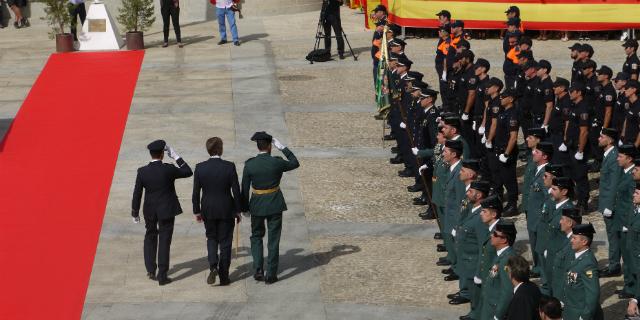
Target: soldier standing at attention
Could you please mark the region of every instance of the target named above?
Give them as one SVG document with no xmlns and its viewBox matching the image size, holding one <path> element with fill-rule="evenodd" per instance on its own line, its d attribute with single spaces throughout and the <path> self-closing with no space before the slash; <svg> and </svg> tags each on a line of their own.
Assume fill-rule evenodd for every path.
<svg viewBox="0 0 640 320">
<path fill-rule="evenodd" d="M 522 194 L 521 211 L 527 213 L 528 200 L 530 187 L 534 176 L 536 172 L 537 165 L 532 158 L 532 152 L 529 152 L 527 156 L 526 166 L 525 166 L 522 189 Z M 530 128 L 526 134 L 525 142 L 530 150 L 534 150 L 541 141 L 545 140 L 546 136 L 547 136 L 545 130 L 541 128 Z"/>
<path fill-rule="evenodd" d="M 563 292 L 568 264 L 573 260 L 573 251 L 571 247 L 571 238 L 573 234 L 572 228 L 582 223 L 582 217 L 578 208 L 566 208 L 562 210 L 560 221 L 560 229 L 565 236 L 558 238 L 556 243 L 552 243 L 552 245 L 560 248 L 554 256 L 550 258 L 552 274 L 551 275 L 549 284 L 551 288 L 553 296 L 559 299 L 563 298 Z"/>
<path fill-rule="evenodd" d="M 618 153 L 617 147 L 618 131 L 610 128 L 603 128 L 599 138 L 599 145 L 604 151 L 600 172 L 598 211 L 603 215 L 608 239 L 608 266 L 600 271 L 600 277 L 610 277 L 619 276 L 621 272 L 620 257 L 621 259 L 620 242 L 620 233 L 613 217 L 613 212 L 616 194 L 616 189 L 623 170 L 617 163 Z"/>
<path fill-rule="evenodd" d="M 555 149 L 559 151 L 552 160 L 552 163 L 557 164 L 562 164 L 569 163 L 569 156 L 567 152 L 567 147 L 564 140 L 566 123 L 571 113 L 571 108 L 572 106 L 569 92 L 568 91 L 570 85 L 568 80 L 560 77 L 557 77 L 554 83 L 554 89 L 555 101 L 549 125 L 549 135 Z"/>
<path fill-rule="evenodd" d="M 454 225 L 457 221 L 459 215 L 460 205 L 465 196 L 465 185 L 459 178 L 461 167 L 461 160 L 463 149 L 463 143 L 459 140 L 446 140 L 443 154 L 443 158 L 445 162 L 449 164 L 449 169 L 448 176 L 445 177 L 445 211 L 442 218 L 444 243 L 448 253 L 445 261 L 438 261 L 437 265 L 442 266 L 453 265 L 456 260 L 453 238 L 451 233 Z"/>
<path fill-rule="evenodd" d="M 516 238 L 516 230 L 515 225 L 511 222 L 502 221 L 497 224 L 495 229 L 491 234 L 491 245 L 496 249 L 496 256 L 493 261 L 488 277 L 482 283 L 483 301 L 480 320 L 503 319 L 513 296 L 513 285 L 507 270 L 506 265 L 509 257 L 517 255 L 512 247 Z"/>
<path fill-rule="evenodd" d="M 623 45 L 626 56 L 626 59 L 622 69 L 622 71 L 628 74 L 631 80 L 639 80 L 638 75 L 640 71 L 640 60 L 637 55 L 638 44 L 637 40 L 633 39 L 628 39 Z"/>
<path fill-rule="evenodd" d="M 613 221 L 615 228 L 620 234 L 620 249 L 622 254 L 622 258 L 625 262 L 623 266 L 624 284 L 623 290 L 619 292 L 619 298 L 628 298 L 632 297 L 634 284 L 632 277 L 632 269 L 630 263 L 625 263 L 632 259 L 627 248 L 628 241 L 627 236 L 627 226 L 628 218 L 633 212 L 632 196 L 634 192 L 635 184 L 633 177 L 634 159 L 637 155 L 637 149 L 632 145 L 623 145 L 619 147 L 617 160 L 618 164 L 623 170 L 617 186 L 613 212 Z"/>
<path fill-rule="evenodd" d="M 629 237 L 631 240 L 631 249 L 633 257 L 633 261 L 632 262 L 634 266 L 633 271 L 634 272 L 633 276 L 636 281 L 640 280 L 640 203 L 640 183 L 636 183 L 636 185 L 633 197 L 634 210 L 630 218 L 629 227 Z M 640 316 L 640 311 L 638 307 L 638 299 L 640 299 L 640 286 L 637 286 L 633 297 L 629 302 L 627 310 L 627 315 L 632 316 Z"/>
<path fill-rule="evenodd" d="M 264 280 L 267 285 L 278 281 L 277 275 L 279 256 L 279 246 L 282 224 L 282 214 L 287 208 L 280 186 L 280 181 L 284 172 L 290 171 L 299 167 L 299 162 L 293 153 L 276 139 L 264 132 L 256 132 L 251 139 L 257 143 L 259 154 L 245 162 L 242 181 L 242 199 L 243 211 L 248 211 L 251 216 L 251 249 L 253 260 L 254 279 L 258 281 Z M 266 278 L 264 274 L 263 251 L 263 238 L 265 234 L 265 221 L 268 229 L 268 250 Z M 271 156 L 272 144 L 286 156 L 287 160 L 277 157 Z M 252 186 L 254 191 L 249 193 Z"/>
<path fill-rule="evenodd" d="M 590 119 L 588 102 L 584 99 L 585 87 L 580 83 L 575 83 L 569 90 L 570 96 L 574 106 L 569 118 L 565 136 L 565 142 L 568 148 L 570 157 L 571 178 L 576 182 L 576 197 L 578 201 L 577 206 L 586 211 L 589 198 L 589 190 L 587 160 L 584 154 L 588 154 L 589 147 L 588 140 L 588 130 L 591 124 Z"/>
</svg>

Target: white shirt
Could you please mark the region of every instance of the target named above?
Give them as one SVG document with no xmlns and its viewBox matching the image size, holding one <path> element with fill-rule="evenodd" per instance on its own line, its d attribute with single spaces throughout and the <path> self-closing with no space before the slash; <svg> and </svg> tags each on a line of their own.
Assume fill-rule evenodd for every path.
<svg viewBox="0 0 640 320">
<path fill-rule="evenodd" d="M 220 159 L 221 157 L 217 155 L 213 155 L 215 156 L 211 156 L 210 158 L 215 158 Z"/>
<path fill-rule="evenodd" d="M 450 167 L 450 172 L 453 172 L 455 168 L 461 161 L 460 159 L 452 165 Z"/>
<path fill-rule="evenodd" d="M 569 235 L 568 233 L 566 237 L 570 239 L 571 239 L 571 238 L 573 234 L 573 232 L 570 232 Z"/>
<path fill-rule="evenodd" d="M 163 161 L 159 159 L 158 159 L 154 159 L 149 162 Z"/>
<path fill-rule="evenodd" d="M 606 158 L 609 153 L 611 153 L 612 149 L 613 151 L 614 146 L 613 145 L 611 146 L 604 152 L 604 156 L 602 157 Z"/>
<path fill-rule="evenodd" d="M 519 283 L 517 283 L 519 284 L 515 286 L 513 290 L 514 294 L 515 294 L 517 290 L 523 283 L 521 282 Z"/>
<path fill-rule="evenodd" d="M 489 231 L 493 231 L 495 228 L 495 227 L 499 221 L 500 220 L 497 220 L 489 226 Z"/>
<path fill-rule="evenodd" d="M 576 259 L 586 252 L 586 251 L 590 250 L 588 249 L 589 248 L 585 249 L 579 252 L 575 253 L 575 259 Z"/>
<path fill-rule="evenodd" d="M 541 170 L 541 169 L 545 167 L 548 163 L 544 163 L 544 164 L 537 166 L 537 169 L 535 175 L 539 175 L 538 174 Z"/>
<path fill-rule="evenodd" d="M 69 3 L 76 5 L 80 4 L 85 2 L 85 0 L 69 0 Z"/>
<path fill-rule="evenodd" d="M 569 200 L 568 198 L 564 200 L 563 201 L 557 204 L 556 204 L 555 208 L 557 209 Z"/>
<path fill-rule="evenodd" d="M 458 140 L 461 136 L 462 135 L 458 135 L 454 137 L 450 140 Z"/>
<path fill-rule="evenodd" d="M 470 188 L 470 184 L 468 185 L 466 185 L 465 190 L 465 192 L 469 190 Z"/>
<path fill-rule="evenodd" d="M 224 8 L 229 8 L 233 5 L 233 1 L 231 0 L 216 0 L 216 7 L 219 8 L 226 9 Z"/>
<path fill-rule="evenodd" d="M 482 205 L 478 205 L 474 207 L 473 207 L 471 211 L 473 213 L 482 207 L 480 206 Z"/>
<path fill-rule="evenodd" d="M 497 251 L 497 256 L 500 256 L 505 250 L 509 248 L 509 246 L 507 246 Z"/>
<path fill-rule="evenodd" d="M 628 168 L 624 169 L 624 173 L 626 174 L 627 173 L 635 167 L 633 164 L 632 166 L 631 166 Z"/>
</svg>

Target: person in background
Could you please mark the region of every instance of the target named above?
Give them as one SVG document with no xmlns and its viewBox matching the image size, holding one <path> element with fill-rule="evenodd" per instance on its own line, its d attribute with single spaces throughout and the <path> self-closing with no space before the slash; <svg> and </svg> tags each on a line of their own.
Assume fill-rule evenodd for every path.
<svg viewBox="0 0 640 320">
<path fill-rule="evenodd" d="M 512 256 L 508 258 L 506 266 L 513 288 L 514 293 L 509 305 L 504 319 L 511 320 L 537 320 L 539 315 L 539 306 L 541 294 L 536 284 L 529 281 L 530 270 L 528 261 L 520 256 Z"/>
<path fill-rule="evenodd" d="M 235 13 L 234 9 L 236 4 L 240 0 L 214 0 L 216 7 L 216 13 L 219 27 L 220 39 L 217 45 L 221 45 L 227 43 L 227 38 L 225 17 L 229 24 L 231 31 L 233 43 L 235 46 L 239 46 L 240 44 L 235 18 Z"/>
<path fill-rule="evenodd" d="M 77 19 L 79 16 L 81 23 L 81 28 L 84 23 L 86 16 L 85 0 L 69 0 L 68 9 L 69 7 L 69 12 L 71 20 L 70 25 L 70 30 L 74 37 L 74 41 L 78 41 L 77 32 Z"/>
<path fill-rule="evenodd" d="M 169 25 L 169 20 L 171 19 L 176 37 L 177 43 L 180 48 L 184 47 L 181 41 L 181 35 L 179 21 L 179 15 L 180 9 L 179 4 L 179 0 L 160 0 L 161 6 L 161 14 L 163 21 L 163 28 L 164 42 L 162 47 L 168 47 Z"/>
<path fill-rule="evenodd" d="M 541 320 L 562 320 L 562 307 L 560 301 L 556 298 L 548 296 L 543 295 L 540 300 L 539 315 Z"/>
<path fill-rule="evenodd" d="M 10 9 L 14 12 L 15 18 L 14 27 L 18 29 L 21 28 L 30 26 L 30 23 L 27 18 L 23 16 L 22 12 L 22 8 L 27 7 L 27 0 L 7 0 L 7 4 Z"/>
<path fill-rule="evenodd" d="M 323 25 L 325 38 L 324 39 L 325 45 L 325 49 L 331 51 L 331 29 L 333 28 L 335 34 L 337 45 L 338 54 L 340 59 L 344 59 L 344 44 L 343 33 L 341 23 L 340 12 L 340 8 L 343 4 L 343 0 L 326 0 L 324 15 L 325 16 L 321 17 Z"/>
</svg>

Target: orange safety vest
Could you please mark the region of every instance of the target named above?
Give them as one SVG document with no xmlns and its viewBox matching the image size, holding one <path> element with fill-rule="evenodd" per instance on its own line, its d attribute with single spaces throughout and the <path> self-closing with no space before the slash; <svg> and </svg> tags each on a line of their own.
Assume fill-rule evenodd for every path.
<svg viewBox="0 0 640 320">
<path fill-rule="evenodd" d="M 523 33 L 525 32 L 524 26 L 522 22 L 521 21 L 519 30 Z"/>
<path fill-rule="evenodd" d="M 381 43 L 381 39 L 376 39 L 372 41 L 372 45 L 378 48 L 380 48 Z"/>
<path fill-rule="evenodd" d="M 450 46 L 451 46 L 455 49 L 457 49 L 457 45 L 459 41 L 460 41 L 462 37 L 461 36 L 457 36 L 451 35 L 451 41 Z"/>
<path fill-rule="evenodd" d="M 514 64 L 518 64 L 519 62 L 519 60 L 517 56 L 519 52 L 519 50 L 516 50 L 516 47 L 514 47 L 510 49 L 506 56 L 509 60 L 511 60 Z"/>
<path fill-rule="evenodd" d="M 441 52 L 442 54 L 446 56 L 448 54 L 449 46 L 450 46 L 448 42 L 446 41 L 442 41 L 440 45 L 438 45 L 437 50 Z"/>
</svg>

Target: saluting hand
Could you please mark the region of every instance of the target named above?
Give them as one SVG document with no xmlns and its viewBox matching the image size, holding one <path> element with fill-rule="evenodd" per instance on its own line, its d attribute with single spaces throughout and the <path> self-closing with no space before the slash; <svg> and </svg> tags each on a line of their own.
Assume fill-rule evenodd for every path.
<svg viewBox="0 0 640 320">
<path fill-rule="evenodd" d="M 176 160 L 180 158 L 180 157 L 175 151 L 172 147 L 168 146 L 166 146 L 167 156 L 174 160 Z"/>
<path fill-rule="evenodd" d="M 278 139 L 274 138 L 272 140 L 273 145 L 279 150 L 284 150 L 282 149 L 286 148 Z"/>
</svg>

